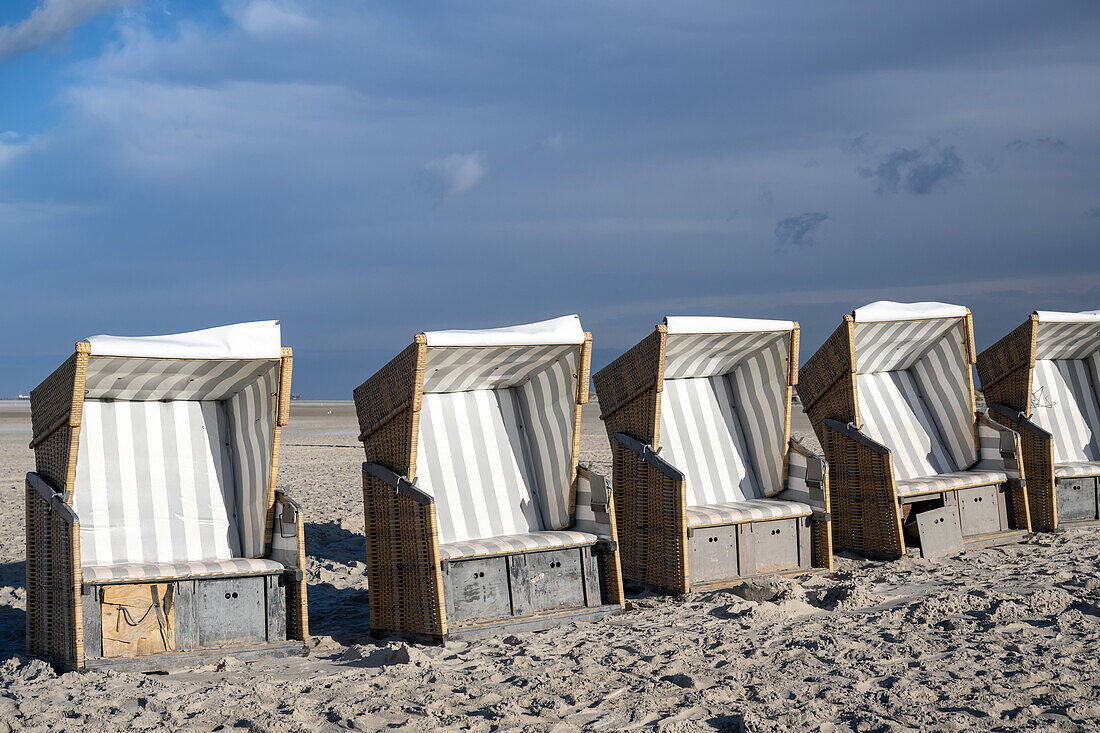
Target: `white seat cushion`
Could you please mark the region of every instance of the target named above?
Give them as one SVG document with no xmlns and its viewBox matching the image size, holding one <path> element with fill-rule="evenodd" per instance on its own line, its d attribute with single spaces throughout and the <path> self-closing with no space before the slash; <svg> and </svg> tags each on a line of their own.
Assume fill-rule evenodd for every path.
<svg viewBox="0 0 1100 733">
<path fill-rule="evenodd" d="M 284 568 L 280 563 L 267 559 L 232 558 L 216 560 L 155 563 L 132 563 L 84 566 L 82 570 L 82 581 L 88 583 L 106 583 L 126 581 L 153 581 L 200 577 L 256 575 L 282 572 Z"/>
<path fill-rule="evenodd" d="M 974 486 L 1002 483 L 1009 478 L 1008 474 L 1002 471 L 994 470 L 971 470 L 896 481 L 897 492 L 899 496 L 938 492 Z"/>
<path fill-rule="evenodd" d="M 1054 473 L 1057 478 L 1068 477 L 1075 477 L 1096 476 L 1100 475 L 1100 461 L 1085 461 L 1081 462 L 1075 462 L 1055 464 Z"/>
<path fill-rule="evenodd" d="M 775 499 L 759 499 L 744 501 L 692 506 L 687 507 L 687 525 L 693 528 L 708 526 L 740 523 L 770 519 L 806 516 L 811 515 L 813 511 L 811 505 L 800 502 Z"/>
<path fill-rule="evenodd" d="M 440 545 L 440 556 L 442 560 L 450 560 L 544 550 L 557 549 L 595 544 L 599 538 L 594 534 L 571 530 L 537 532 L 445 543 Z"/>
</svg>

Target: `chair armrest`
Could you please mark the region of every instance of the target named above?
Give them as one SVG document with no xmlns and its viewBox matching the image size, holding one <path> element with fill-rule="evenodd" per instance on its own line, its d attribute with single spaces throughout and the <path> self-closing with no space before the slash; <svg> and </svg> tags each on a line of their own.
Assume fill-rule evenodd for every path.
<svg viewBox="0 0 1100 733">
<path fill-rule="evenodd" d="M 613 438 L 623 446 L 639 456 L 642 460 L 656 468 L 662 473 L 675 481 L 685 481 L 684 474 L 662 458 L 651 446 L 622 433 L 616 433 Z"/>
<path fill-rule="evenodd" d="M 612 520 L 612 490 L 611 483 L 605 477 L 590 470 L 587 466 L 579 465 L 578 470 L 576 500 L 574 511 L 574 520 L 572 528 L 612 539 L 614 535 Z"/>
<path fill-rule="evenodd" d="M 872 439 L 851 423 L 844 423 L 827 417 L 823 422 L 829 427 L 856 442 L 868 448 L 876 453 L 887 455 L 891 453 L 890 449 L 882 444 Z"/>
<path fill-rule="evenodd" d="M 419 504 L 427 506 L 435 503 L 434 497 L 422 490 L 404 476 L 400 476 L 383 465 L 375 462 L 363 462 L 363 471 L 381 480 L 393 489 L 396 493 L 406 496 Z"/>
<path fill-rule="evenodd" d="M 1013 409 L 1002 404 L 995 403 L 987 405 L 990 413 L 995 413 L 1011 422 L 1017 431 L 1026 431 L 1034 434 L 1038 437 L 1044 439 L 1053 439 L 1053 435 L 1048 431 L 1032 421 L 1021 412 Z"/>
<path fill-rule="evenodd" d="M 275 508 L 272 531 L 272 540 L 268 558 L 279 562 L 288 571 L 297 571 L 295 579 L 299 579 L 305 564 L 304 551 L 304 524 L 300 505 L 281 491 L 275 490 Z"/>
<path fill-rule="evenodd" d="M 811 505 L 814 509 L 814 520 L 826 521 L 830 519 L 827 481 L 828 465 L 824 457 L 815 453 L 795 438 L 791 438 L 789 443 L 787 479 L 785 489 L 776 497 L 782 499 L 800 501 Z"/>
<path fill-rule="evenodd" d="M 33 489 L 47 506 L 48 510 L 51 514 L 57 514 L 64 521 L 69 524 L 78 524 L 78 517 L 74 510 L 64 501 L 63 494 L 57 491 L 41 476 L 35 472 L 29 472 L 26 476 L 27 485 Z"/>
</svg>

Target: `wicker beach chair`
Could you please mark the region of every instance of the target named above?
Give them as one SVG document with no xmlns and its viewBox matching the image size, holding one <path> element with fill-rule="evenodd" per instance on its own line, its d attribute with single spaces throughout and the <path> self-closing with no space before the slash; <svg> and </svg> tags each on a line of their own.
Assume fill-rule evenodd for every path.
<svg viewBox="0 0 1100 733">
<path fill-rule="evenodd" d="M 229 656 L 245 659 L 305 654 L 308 634 L 302 517 L 297 504 L 275 489 L 280 429 L 288 421 L 292 350 L 281 347 L 278 321 L 234 325 L 178 335 L 134 338 L 98 336 L 76 343 L 76 353 L 30 394 L 36 469 L 26 479 L 27 652 L 67 669 L 161 670 L 197 664 Z"/>
<path fill-rule="evenodd" d="M 950 554 L 969 546 L 1017 541 L 1030 530 L 1026 495 L 1018 462 L 1019 435 L 976 411 L 973 385 L 974 346 L 971 314 L 966 307 L 937 303 L 896 303 L 882 301 L 855 310 L 801 369 L 798 393 L 829 460 L 833 506 L 834 542 L 844 548 L 897 557 L 918 544 L 926 558 Z"/>
<path fill-rule="evenodd" d="M 991 417 L 1021 434 L 1031 520 L 1036 529 L 1054 530 L 1064 522 L 1094 521 L 1100 519 L 1098 493 L 1100 478 L 1100 404 L 1097 387 L 1100 383 L 1100 310 L 1078 313 L 1035 311 L 1023 325 L 977 356 L 977 368 Z"/>
<path fill-rule="evenodd" d="M 760 574 L 809 572 L 812 568 L 831 568 L 832 557 L 829 524 L 829 493 L 824 461 L 790 437 L 791 388 L 798 376 L 798 324 L 788 321 L 669 316 L 655 331 L 594 376 L 601 412 L 614 454 L 614 487 L 624 577 L 660 592 L 687 593 L 691 590 L 727 586 Z"/>
<path fill-rule="evenodd" d="M 363 475 L 372 636 L 395 635 L 427 641 L 498 634 L 507 629 L 536 629 L 620 611 L 623 602 L 610 486 L 605 479 L 578 464 L 581 406 L 587 401 L 591 339 L 575 315 L 538 323 L 501 329 L 424 332 L 405 350 L 353 392 L 367 461 Z"/>
</svg>

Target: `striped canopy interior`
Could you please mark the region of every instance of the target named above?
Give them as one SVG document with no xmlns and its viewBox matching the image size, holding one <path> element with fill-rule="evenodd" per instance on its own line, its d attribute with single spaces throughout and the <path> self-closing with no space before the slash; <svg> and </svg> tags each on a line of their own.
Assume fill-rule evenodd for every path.
<svg viewBox="0 0 1100 733">
<path fill-rule="evenodd" d="M 660 400 L 660 447 L 663 457 L 686 475 L 688 506 L 742 501 L 775 495 L 781 491 L 788 402 L 788 367 L 789 331 L 753 333 L 669 335 L 666 340 L 664 387 Z"/>
<path fill-rule="evenodd" d="M 81 560 L 83 566 L 200 561 L 262 556 L 267 507 L 269 471 L 273 446 L 279 360 L 202 360 L 90 357 L 89 362 L 73 500 L 81 531 Z"/>
<path fill-rule="evenodd" d="M 1053 459 L 1055 463 L 1085 462 L 1100 460 L 1100 407 L 1096 386 L 1100 381 L 1100 352 L 1095 352 L 1088 358 L 1036 359 L 1032 376 L 1031 419 L 1053 434 Z"/>
<path fill-rule="evenodd" d="M 416 459 L 417 485 L 435 497 L 440 542 L 447 543 L 559 529 L 569 526 L 572 448 L 577 391 L 577 372 L 580 350 L 577 345 L 501 347 L 427 347 Z"/>
<path fill-rule="evenodd" d="M 1037 326 L 1036 339 L 1035 358 L 1045 360 L 1086 359 L 1100 352 L 1100 323 L 1092 322 L 1046 322 L 1040 321 Z"/>
<path fill-rule="evenodd" d="M 971 401 L 970 363 L 967 354 L 965 318 L 939 318 L 926 320 L 854 323 L 859 417 L 863 431 L 892 450 L 896 479 L 916 478 L 964 470 L 976 460 L 976 443 Z"/>
</svg>

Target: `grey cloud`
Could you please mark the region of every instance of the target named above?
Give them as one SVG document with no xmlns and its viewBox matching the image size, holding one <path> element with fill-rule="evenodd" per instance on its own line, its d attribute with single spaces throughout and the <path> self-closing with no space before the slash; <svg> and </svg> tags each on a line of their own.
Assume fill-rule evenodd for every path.
<svg viewBox="0 0 1100 733">
<path fill-rule="evenodd" d="M 1006 148 L 1012 151 L 1016 152 L 1031 148 L 1034 149 L 1045 149 L 1060 152 L 1068 149 L 1068 145 L 1061 138 L 1043 137 L 1037 137 L 1030 140 L 1016 139 L 1006 144 Z"/>
<path fill-rule="evenodd" d="M 827 212 L 811 212 L 789 217 L 778 221 L 775 228 L 775 236 L 778 244 L 793 244 L 799 246 L 809 246 L 815 243 L 811 234 L 817 227 L 829 218 Z"/>
<path fill-rule="evenodd" d="M 1090 219 L 1100 219 L 1100 207 L 1094 207 L 1085 212 L 1084 217 Z"/>
<path fill-rule="evenodd" d="M 132 0 L 43 0 L 25 20 L 11 25 L 0 26 L 0 59 L 26 53 L 63 37 L 82 24 L 90 17 L 132 2 Z"/>
<path fill-rule="evenodd" d="M 963 163 L 953 146 L 942 147 L 933 139 L 919 149 L 901 148 L 892 152 L 874 169 L 860 168 L 859 173 L 864 177 L 876 179 L 878 183 L 877 193 L 905 191 L 917 195 L 924 195 L 943 188 L 950 182 L 958 182 L 963 172 Z"/>
</svg>

